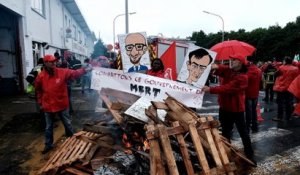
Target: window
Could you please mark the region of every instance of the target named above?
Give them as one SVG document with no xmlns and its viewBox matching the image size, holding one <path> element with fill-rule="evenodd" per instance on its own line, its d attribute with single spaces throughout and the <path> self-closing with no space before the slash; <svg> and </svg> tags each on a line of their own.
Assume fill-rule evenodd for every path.
<svg viewBox="0 0 300 175">
<path fill-rule="evenodd" d="M 44 0 L 31 0 L 31 6 L 33 10 L 40 14 L 40 15 L 45 16 L 45 5 Z"/>
<path fill-rule="evenodd" d="M 80 45 L 82 43 L 81 34 L 80 30 L 79 32 L 78 30 L 78 38 Z"/>
<path fill-rule="evenodd" d="M 66 14 L 65 17 L 65 27 L 68 27 L 68 18 Z"/>
<path fill-rule="evenodd" d="M 77 29 L 75 25 L 73 25 L 73 32 L 72 30 L 73 34 L 74 40 L 77 40 Z"/>
</svg>

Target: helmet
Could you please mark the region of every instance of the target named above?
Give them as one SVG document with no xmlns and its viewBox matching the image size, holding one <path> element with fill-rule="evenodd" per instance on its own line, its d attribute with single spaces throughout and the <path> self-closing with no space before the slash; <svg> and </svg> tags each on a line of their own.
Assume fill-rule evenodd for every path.
<svg viewBox="0 0 300 175">
<path fill-rule="evenodd" d="M 44 58 L 44 62 L 52 62 L 56 61 L 56 58 L 52 55 L 45 55 Z"/>
</svg>

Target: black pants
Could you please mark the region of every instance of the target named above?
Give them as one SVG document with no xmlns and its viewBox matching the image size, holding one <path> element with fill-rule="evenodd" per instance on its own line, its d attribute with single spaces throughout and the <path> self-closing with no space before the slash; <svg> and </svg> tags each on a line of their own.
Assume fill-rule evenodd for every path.
<svg viewBox="0 0 300 175">
<path fill-rule="evenodd" d="M 278 106 L 277 116 L 279 119 L 283 119 L 283 116 L 284 110 L 285 108 L 286 115 L 286 119 L 289 120 L 292 114 L 293 110 L 293 96 L 290 92 L 286 91 L 282 92 L 277 92 L 277 97 L 276 101 Z"/>
<path fill-rule="evenodd" d="M 268 100 L 273 101 L 274 97 L 274 93 L 273 88 L 274 84 L 266 84 L 265 91 L 266 96 L 265 97 L 265 101 L 267 102 L 270 101 Z"/>
<path fill-rule="evenodd" d="M 265 101 L 267 102 L 270 101 L 268 100 L 273 101 L 274 97 L 273 85 L 275 84 L 266 84 L 265 91 Z"/>
<path fill-rule="evenodd" d="M 246 127 L 249 134 L 250 130 L 250 126 L 252 131 L 257 132 L 258 130 L 257 118 L 257 114 L 256 109 L 258 100 L 257 98 L 253 99 L 246 98 L 245 104 L 246 110 Z"/>
<path fill-rule="evenodd" d="M 230 141 L 231 136 L 234 125 L 235 123 L 238 132 L 242 140 L 243 145 L 244 147 L 244 151 L 246 155 L 248 158 L 252 158 L 254 153 L 252 147 L 250 137 L 246 128 L 244 113 L 245 112 L 232 112 L 226 111 L 220 108 L 219 111 L 219 119 L 221 124 L 222 130 L 222 135 L 228 139 Z"/>
</svg>

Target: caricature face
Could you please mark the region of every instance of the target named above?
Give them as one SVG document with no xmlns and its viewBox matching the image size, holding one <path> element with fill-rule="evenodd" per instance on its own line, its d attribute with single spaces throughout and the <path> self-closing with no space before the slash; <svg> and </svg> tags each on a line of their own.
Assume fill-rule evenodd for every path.
<svg viewBox="0 0 300 175">
<path fill-rule="evenodd" d="M 145 37 L 142 35 L 138 33 L 128 34 L 125 40 L 125 45 L 126 53 L 130 58 L 131 63 L 135 65 L 138 65 L 142 56 L 144 55 L 147 50 L 146 41 Z"/>
<path fill-rule="evenodd" d="M 188 60 L 187 64 L 187 68 L 189 72 L 189 77 L 188 75 L 187 83 L 190 84 L 193 82 L 197 82 L 198 80 L 201 76 L 209 64 L 210 63 L 210 59 L 208 55 L 205 55 L 201 58 L 197 58 L 193 55 L 190 62 Z"/>
</svg>

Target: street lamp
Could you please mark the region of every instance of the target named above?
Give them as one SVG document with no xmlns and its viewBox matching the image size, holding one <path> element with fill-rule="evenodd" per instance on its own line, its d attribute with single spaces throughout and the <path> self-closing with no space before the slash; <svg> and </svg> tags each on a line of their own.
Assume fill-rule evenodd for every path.
<svg viewBox="0 0 300 175">
<path fill-rule="evenodd" d="M 115 51 L 115 21 L 118 17 L 123 16 L 126 14 L 124 13 L 125 14 L 120 14 L 115 17 L 113 21 L 113 42 L 114 48 L 113 46 L 114 49 L 114 53 Z M 136 14 L 136 12 L 130 12 L 132 13 L 127 13 L 130 15 Z"/>
<path fill-rule="evenodd" d="M 222 17 L 220 15 L 206 11 L 202 11 L 205 13 L 219 17 L 222 21 L 222 43 L 224 40 L 224 21 Z"/>
</svg>

